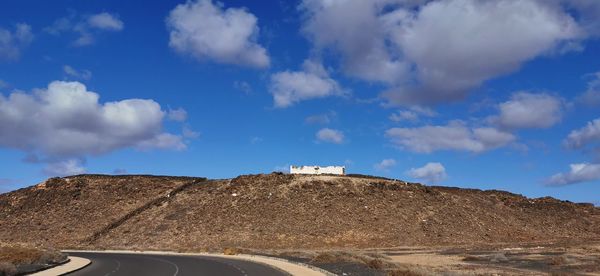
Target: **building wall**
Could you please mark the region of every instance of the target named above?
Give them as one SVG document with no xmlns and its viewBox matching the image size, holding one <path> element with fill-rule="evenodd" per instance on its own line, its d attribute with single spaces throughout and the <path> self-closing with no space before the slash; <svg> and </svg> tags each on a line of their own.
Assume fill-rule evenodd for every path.
<svg viewBox="0 0 600 276">
<path fill-rule="evenodd" d="M 290 173 L 293 174 L 329 174 L 344 175 L 345 173 L 345 167 L 343 166 L 328 166 L 324 167 L 316 166 L 290 166 Z"/>
</svg>

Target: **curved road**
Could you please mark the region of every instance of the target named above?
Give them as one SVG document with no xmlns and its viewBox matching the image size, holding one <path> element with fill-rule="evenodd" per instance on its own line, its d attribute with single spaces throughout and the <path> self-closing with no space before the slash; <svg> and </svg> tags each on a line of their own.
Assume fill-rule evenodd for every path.
<svg viewBox="0 0 600 276">
<path fill-rule="evenodd" d="M 144 254 L 106 253 L 69 252 L 69 256 L 76 256 L 89 259 L 93 262 L 88 266 L 78 271 L 69 274 L 67 275 L 116 276 L 141 275 L 148 276 L 164 276 L 212 275 L 235 276 L 250 276 L 255 275 L 274 276 L 289 275 L 285 273 L 269 266 L 252 262 L 205 256 L 152 255 Z"/>
</svg>

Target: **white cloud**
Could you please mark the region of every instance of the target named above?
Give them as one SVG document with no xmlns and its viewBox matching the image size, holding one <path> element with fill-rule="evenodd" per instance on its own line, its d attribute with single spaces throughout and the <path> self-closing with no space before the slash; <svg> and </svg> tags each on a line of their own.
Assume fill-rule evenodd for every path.
<svg viewBox="0 0 600 276">
<path fill-rule="evenodd" d="M 190 139 L 194 139 L 200 137 L 200 133 L 191 129 L 188 125 L 184 125 L 184 126 L 182 130 L 182 136 L 185 138 Z"/>
<path fill-rule="evenodd" d="M 95 28 L 103 30 L 114 31 L 121 31 L 124 27 L 123 22 L 119 19 L 117 15 L 104 12 L 97 14 L 93 15 L 88 18 L 88 22 L 89 26 Z"/>
<path fill-rule="evenodd" d="M 600 107 L 600 71 L 590 75 L 591 78 L 587 85 L 587 89 L 582 95 L 577 98 L 578 102 L 591 107 Z"/>
<path fill-rule="evenodd" d="M 575 18 L 560 5 L 544 1 L 491 0 L 487 1 L 467 0 L 420 1 L 381 0 L 365 1 L 357 0 L 341 1 L 319 0 L 304 0 L 300 6 L 307 16 L 302 29 L 317 50 L 331 49 L 340 54 L 343 69 L 347 74 L 369 81 L 379 81 L 389 84 L 389 89 L 381 95 L 392 104 L 404 105 L 415 103 L 427 103 L 461 99 L 471 90 L 487 80 L 516 71 L 525 62 L 552 52 L 561 52 L 566 46 L 586 37 L 585 30 L 581 28 Z"/>
<path fill-rule="evenodd" d="M 83 166 L 83 161 L 76 159 L 68 159 L 66 160 L 50 163 L 45 167 L 43 171 L 46 175 L 51 176 L 68 176 L 82 174 L 86 172 L 86 170 Z"/>
<path fill-rule="evenodd" d="M 326 113 L 320 114 L 312 115 L 305 118 L 305 123 L 310 124 L 320 124 L 324 125 L 328 124 L 337 117 L 337 113 L 335 111 L 331 111 Z"/>
<path fill-rule="evenodd" d="M 80 71 L 68 65 L 64 65 L 63 68 L 63 72 L 68 76 L 72 77 L 76 79 L 80 79 L 87 80 L 91 79 L 92 75 L 92 73 L 88 70 L 82 70 Z"/>
<path fill-rule="evenodd" d="M 298 102 L 307 100 L 327 97 L 332 96 L 340 96 L 346 93 L 343 89 L 341 89 L 337 82 L 331 78 L 321 64 L 308 60 L 303 63 L 303 71 L 298 71 L 294 72 L 286 71 L 272 74 L 269 91 L 273 95 L 275 107 L 283 108 L 288 107 Z"/>
<path fill-rule="evenodd" d="M 392 159 L 385 159 L 380 162 L 374 165 L 374 168 L 379 171 L 387 171 L 396 165 L 396 160 Z"/>
<path fill-rule="evenodd" d="M 418 168 L 413 168 L 406 172 L 408 175 L 414 178 L 424 180 L 430 183 L 436 183 L 443 180 L 447 179 L 447 174 L 444 166 L 440 163 L 435 162 L 435 163 L 429 162 L 425 166 Z"/>
<path fill-rule="evenodd" d="M 269 67 L 270 61 L 266 49 L 256 42 L 259 32 L 256 16 L 242 8 L 230 8 L 224 9 L 220 3 L 213 4 L 211 0 L 198 0 L 196 1 L 188 1 L 175 7 L 170 13 L 166 21 L 170 36 L 169 45 L 178 52 L 185 54 L 189 54 L 198 59 L 210 59 L 220 63 L 243 65 L 260 68 Z"/>
<path fill-rule="evenodd" d="M 181 141 L 181 136 L 168 133 L 161 133 L 147 140 L 143 140 L 136 144 L 136 148 L 143 150 L 160 149 L 166 149 L 183 150 L 188 147 Z M 185 135 L 190 135 L 189 132 L 185 132 Z"/>
<path fill-rule="evenodd" d="M 556 174 L 551 177 L 547 180 L 546 184 L 550 186 L 562 186 L 584 182 L 588 182 L 600 180 L 600 164 L 581 163 L 579 164 L 570 164 L 570 172 Z"/>
<path fill-rule="evenodd" d="M 33 35 L 31 31 L 31 27 L 29 25 L 21 23 L 22 24 L 16 24 L 14 32 L 0 27 L 0 61 L 5 60 L 13 61 L 19 59 L 23 48 L 27 47 L 33 39 Z"/>
<path fill-rule="evenodd" d="M 385 136 L 389 138 L 391 142 L 400 147 L 405 148 L 411 151 L 421 153 L 429 153 L 440 150 L 445 150 L 468 151 L 477 153 L 497 148 L 508 144 L 516 139 L 514 135 L 489 127 L 469 128 L 462 122 L 458 121 L 454 121 L 445 126 L 433 126 L 429 125 L 415 128 L 391 128 L 386 131 Z"/>
<path fill-rule="evenodd" d="M 234 81 L 233 86 L 234 88 L 243 92 L 245 93 L 243 94 L 249 94 L 252 92 L 252 88 L 250 84 L 248 82 L 242 81 Z"/>
<path fill-rule="evenodd" d="M 177 108 L 179 109 L 170 109 L 167 114 L 168 119 L 174 121 L 180 122 L 184 122 L 187 118 L 187 112 L 186 110 L 182 108 Z"/>
<path fill-rule="evenodd" d="M 164 114 L 159 104 L 152 100 L 136 99 L 129 99 L 115 102 L 99 103 L 99 94 L 89 91 L 82 83 L 74 82 L 53 81 L 46 89 L 36 90 L 32 93 L 14 92 L 6 97 L 0 94 L 0 129 L 0 146 L 22 150 L 29 154 L 40 154 L 54 159 L 75 158 L 105 153 L 126 147 L 145 148 L 162 148 L 183 149 L 185 145 L 179 136 L 162 132 L 162 126 Z"/>
<path fill-rule="evenodd" d="M 365 1 L 361 0 L 345 1 L 306 0 L 301 4 L 301 8 L 307 16 L 302 29 L 304 34 L 309 38 L 317 49 L 332 48 L 341 53 L 344 71 L 349 75 L 371 81 L 378 81 L 390 83 L 395 83 L 409 72 L 410 68 L 408 63 L 391 53 L 386 44 L 386 30 L 381 18 L 376 17 L 380 12 L 384 1 Z"/>
<path fill-rule="evenodd" d="M 579 22 L 581 26 L 588 34 L 592 36 L 596 36 L 600 35 L 600 1 L 594 0 L 552 0 L 570 8 L 577 12 Z"/>
<path fill-rule="evenodd" d="M 329 143 L 340 144 L 344 142 L 344 135 L 341 131 L 333 129 L 327 128 L 323 128 L 316 133 L 316 137 L 318 141 L 327 142 Z"/>
<path fill-rule="evenodd" d="M 420 117 L 423 116 L 428 117 L 432 117 L 438 115 L 434 111 L 428 108 L 417 106 L 413 106 L 405 110 L 401 110 L 391 114 L 389 117 L 390 120 L 394 122 L 405 122 L 403 121 L 415 122 L 419 121 Z"/>
<path fill-rule="evenodd" d="M 96 37 L 100 32 L 110 31 L 115 32 L 123 30 L 124 24 L 119 18 L 118 14 L 113 14 L 104 12 L 101 13 L 83 16 L 73 13 L 71 15 L 55 20 L 53 24 L 44 28 L 44 31 L 50 34 L 58 36 L 64 33 L 73 33 L 77 35 L 77 38 L 71 44 L 78 47 L 91 45 L 95 43 Z"/>
<path fill-rule="evenodd" d="M 490 119 L 503 128 L 511 129 L 528 128 L 547 128 L 552 126 L 559 122 L 562 118 L 563 108 L 563 101 L 559 98 L 548 94 L 542 93 L 537 94 L 525 92 L 519 92 L 512 95 L 510 100 L 502 103 L 498 105 L 500 114 Z"/>
<path fill-rule="evenodd" d="M 577 149 L 585 147 L 588 145 L 600 142 L 600 118 L 594 120 L 590 122 L 584 127 L 580 129 L 574 130 L 570 133 L 564 142 L 567 147 L 573 149 Z"/>
</svg>

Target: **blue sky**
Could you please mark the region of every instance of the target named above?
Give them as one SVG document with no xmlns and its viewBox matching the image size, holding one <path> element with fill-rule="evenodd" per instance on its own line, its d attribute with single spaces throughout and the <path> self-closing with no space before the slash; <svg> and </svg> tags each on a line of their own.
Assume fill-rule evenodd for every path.
<svg viewBox="0 0 600 276">
<path fill-rule="evenodd" d="M 111 173 L 185 175 L 221 178 L 253 173 L 266 173 L 293 165 L 346 165 L 348 172 L 378 175 L 438 185 L 505 190 L 533 197 L 548 195 L 567 200 L 600 203 L 600 161 L 600 2 L 592 0 L 566 1 L 453 0 L 419 1 L 393 0 L 351 1 L 161 1 L 21 1 L 2 2 L 0 13 L 0 192 L 35 184 L 48 177 L 81 173 Z"/>
</svg>

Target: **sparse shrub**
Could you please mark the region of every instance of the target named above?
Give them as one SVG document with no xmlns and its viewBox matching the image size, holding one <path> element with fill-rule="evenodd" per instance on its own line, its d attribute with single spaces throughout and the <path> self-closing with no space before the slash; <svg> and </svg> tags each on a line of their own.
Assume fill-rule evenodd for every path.
<svg viewBox="0 0 600 276">
<path fill-rule="evenodd" d="M 423 276 L 423 274 L 407 269 L 398 269 L 396 270 L 390 271 L 388 272 L 388 276 Z"/>
<path fill-rule="evenodd" d="M 572 262 L 571 261 L 567 256 L 562 255 L 560 256 L 556 256 L 551 258 L 548 262 L 549 265 L 556 266 L 566 265 Z"/>
<path fill-rule="evenodd" d="M 383 269 L 385 266 L 384 262 L 381 259 L 375 258 L 366 262 L 366 264 L 369 268 L 379 270 Z"/>
<path fill-rule="evenodd" d="M 37 261 L 38 263 L 47 264 L 53 264 L 62 262 L 62 261 L 66 260 L 67 256 L 67 255 L 59 251 L 50 249 L 48 250 L 42 251 Z"/>
<path fill-rule="evenodd" d="M 236 248 L 226 248 L 223 250 L 223 254 L 226 255 L 235 255 L 239 254 L 239 250 Z"/>
<path fill-rule="evenodd" d="M 470 255 L 468 255 L 466 256 L 461 260 L 469 262 L 480 261 L 482 261 L 486 260 L 482 258 L 482 257 Z"/>
<path fill-rule="evenodd" d="M 311 263 L 344 263 L 342 262 L 351 263 L 364 263 L 364 261 L 358 258 L 353 254 L 349 252 L 339 251 L 335 251 L 331 252 L 322 252 L 315 256 L 311 261 Z"/>
<path fill-rule="evenodd" d="M 504 262 L 508 262 L 509 259 L 506 257 L 504 253 L 497 253 L 493 255 L 492 255 L 490 259 L 490 261 L 495 263 Z"/>
<path fill-rule="evenodd" d="M 15 266 L 15 265 L 12 264 L 7 262 L 0 262 L 0 276 L 10 276 L 15 275 L 17 274 L 17 270 Z"/>
<path fill-rule="evenodd" d="M 37 249 L 33 248 L 27 248 L 19 246 L 9 246 L 5 247 L 0 247 L 0 261 L 15 264 L 30 264 L 35 262 L 39 258 L 41 251 Z"/>
<path fill-rule="evenodd" d="M 320 253 L 313 258 L 312 257 L 311 263 L 334 263 L 340 260 L 333 254 L 329 252 L 322 252 L 324 253 Z"/>
</svg>

